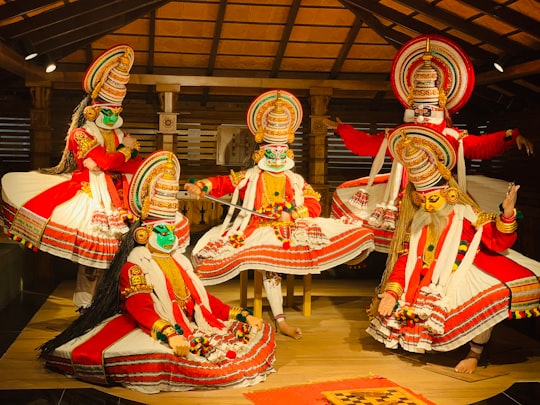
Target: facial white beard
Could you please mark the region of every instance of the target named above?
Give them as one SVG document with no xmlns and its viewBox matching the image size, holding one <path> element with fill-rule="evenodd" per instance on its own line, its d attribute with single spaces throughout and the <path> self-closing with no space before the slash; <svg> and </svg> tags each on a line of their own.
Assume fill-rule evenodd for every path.
<svg viewBox="0 0 540 405">
<path fill-rule="evenodd" d="M 430 226 L 432 231 L 436 237 L 440 236 L 448 221 L 449 215 L 453 208 L 452 205 L 446 204 L 444 207 L 437 211 L 431 213 L 423 209 L 419 209 L 415 214 L 412 221 L 411 226 L 411 235 L 421 231 L 425 226 Z"/>
</svg>

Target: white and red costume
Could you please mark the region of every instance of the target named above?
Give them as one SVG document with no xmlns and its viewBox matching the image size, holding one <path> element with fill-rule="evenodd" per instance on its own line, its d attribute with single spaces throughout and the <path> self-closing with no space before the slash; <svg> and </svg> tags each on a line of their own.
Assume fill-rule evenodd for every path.
<svg viewBox="0 0 540 405">
<path fill-rule="evenodd" d="M 372 319 L 367 332 L 386 347 L 396 349 L 399 345 L 409 352 L 448 351 L 459 347 L 506 319 L 521 319 L 540 315 L 540 263 L 509 249 L 516 240 L 516 233 L 503 233 L 497 230 L 494 219 L 482 224 L 478 222 L 480 213 L 465 205 L 456 204 L 436 246 L 435 259 L 428 267 L 423 264 L 422 258 L 426 245 L 426 227 L 416 234 L 411 235 L 407 253 L 398 258 L 386 281 L 403 286 L 404 290 L 398 301 L 399 307 L 389 318 L 370 312 Z"/>
<path fill-rule="evenodd" d="M 364 227 L 334 219 L 319 217 L 321 210 L 318 196 L 300 175 L 287 170 L 282 173 L 285 179 L 283 200 L 293 211 L 295 207 L 306 207 L 308 216 L 297 219 L 289 224 L 281 224 L 276 220 L 262 218 L 247 211 L 241 211 L 233 222 L 229 216 L 223 224 L 215 227 L 202 236 L 195 246 L 192 253 L 196 271 L 205 284 L 218 284 L 234 277 L 244 270 L 264 270 L 272 272 L 301 275 L 310 274 L 317 274 L 353 259 L 364 252 L 373 250 L 372 233 Z M 217 197 L 232 193 L 232 202 L 236 203 L 241 200 L 244 208 L 265 213 L 269 212 L 263 201 L 265 194 L 273 192 L 266 189 L 263 177 L 265 172 L 257 166 L 243 172 L 228 176 L 211 177 L 207 179 L 211 184 L 208 194 Z"/>
<path fill-rule="evenodd" d="M 177 196 L 180 171 L 179 161 L 171 152 L 157 151 L 147 157 L 133 177 L 129 190 L 129 207 L 142 220 L 133 224 L 98 288 L 93 304 L 62 333 L 41 346 L 41 355 L 48 367 L 88 382 L 102 384 L 116 384 L 147 393 L 251 386 L 265 380 L 267 375 L 273 372 L 275 346 L 273 329 L 269 324 L 250 318 L 245 310 L 227 305 L 206 291 L 200 279 L 195 275 L 191 262 L 184 254 L 190 240 L 189 220 L 179 212 Z"/>
<path fill-rule="evenodd" d="M 365 219 L 375 210 L 377 204 L 396 204 L 395 200 L 406 184 L 407 180 L 406 173 L 396 168 L 396 174 L 390 180 L 390 173 L 384 174 L 376 174 L 371 180 L 369 176 L 344 182 L 337 187 L 334 193 L 331 204 L 331 216 L 335 218 L 345 217 L 353 221 L 365 220 L 364 225 L 374 231 L 375 241 L 375 251 L 387 253 L 394 230 L 375 226 Z M 456 151 L 462 149 L 464 158 L 471 159 L 489 159 L 499 155 L 516 145 L 516 139 L 519 134 L 519 129 L 506 130 L 482 135 L 464 135 L 462 131 L 456 128 L 446 128 L 429 124 L 423 124 L 422 126 L 434 129 L 443 134 Z M 386 136 L 385 132 L 372 135 L 356 129 L 348 124 L 339 124 L 335 130 L 343 140 L 348 149 L 360 156 L 376 156 Z M 467 191 L 478 200 L 485 201 L 489 204 L 481 205 L 485 210 L 491 209 L 492 205 L 488 201 L 494 201 L 491 197 L 507 183 L 503 181 L 497 181 L 478 174 L 477 176 L 467 176 Z M 369 190 L 369 197 L 367 209 L 360 207 L 354 203 L 355 196 L 359 190 Z M 390 152 L 386 148 L 385 155 L 390 156 Z M 396 183 L 393 187 L 388 181 Z M 387 190 L 388 185 L 393 191 Z"/>
<path fill-rule="evenodd" d="M 124 198 L 128 185 L 128 175 L 133 174 L 143 159 L 139 157 L 126 161 L 126 155 L 116 149 L 122 142 L 125 133 L 119 128 L 108 132 L 107 141 L 95 123 L 87 122 L 83 127 L 72 130 L 68 137 L 67 147 L 77 161 L 77 169 L 69 175 L 52 175 L 40 173 L 36 171 L 7 173 L 2 179 L 2 190 L 4 226 L 6 232 L 9 236 L 35 250 L 40 250 L 91 267 L 106 269 L 118 248 L 120 235 L 129 230 L 123 221 L 128 214 L 128 208 Z M 93 159 L 101 170 L 92 172 L 82 164 L 87 157 Z"/>
<path fill-rule="evenodd" d="M 208 293 L 194 273 L 190 262 L 183 254 L 186 243 L 185 235 L 189 235 L 189 224 L 186 218 L 178 213 L 175 234 L 185 236 L 181 248 L 167 258 L 177 275 L 171 278 L 164 272 L 145 246 L 133 248 L 120 272 L 121 314 L 107 319 L 87 333 L 62 345 L 44 357 L 48 367 L 88 382 L 102 384 L 116 384 L 147 393 L 250 386 L 265 380 L 268 374 L 274 372 L 273 366 L 275 345 L 273 331 L 270 325 L 263 323 L 262 329 L 246 328 L 246 324 L 235 319 L 229 320 L 231 307 Z M 159 320 L 164 320 L 181 328 L 185 337 L 195 349 L 186 357 L 177 356 L 167 344 L 151 337 L 152 326 Z M 188 298 L 180 307 L 175 296 L 174 285 L 177 277 L 182 279 Z"/>
</svg>

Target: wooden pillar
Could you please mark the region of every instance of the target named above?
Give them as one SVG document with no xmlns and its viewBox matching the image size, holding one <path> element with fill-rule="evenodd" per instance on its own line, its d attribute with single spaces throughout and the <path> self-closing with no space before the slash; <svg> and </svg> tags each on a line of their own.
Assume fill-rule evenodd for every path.
<svg viewBox="0 0 540 405">
<path fill-rule="evenodd" d="M 163 111 L 159 112 L 159 119 L 158 138 L 156 143 L 159 149 L 170 151 L 176 153 L 177 122 L 177 113 L 173 112 L 176 103 L 178 99 L 178 95 L 180 91 L 180 85 L 164 85 L 156 85 L 159 96 L 161 109 Z"/>
<path fill-rule="evenodd" d="M 51 111 L 51 82 L 36 82 L 34 83 L 27 83 L 32 99 L 32 106 L 30 111 L 31 127 L 31 169 L 50 167 L 52 129 L 50 125 Z"/>
<path fill-rule="evenodd" d="M 51 167 L 50 157 L 51 158 L 52 131 L 51 124 L 51 81 L 27 81 L 26 85 L 29 89 L 32 101 L 30 112 L 31 128 L 30 163 L 32 169 Z M 55 279 L 55 276 L 52 265 L 52 258 L 50 254 L 38 252 L 36 256 L 36 260 L 33 266 L 32 272 L 28 272 L 28 277 L 25 277 L 24 282 L 29 285 L 33 286 L 40 285 L 40 286 L 47 285 Z"/>
<path fill-rule="evenodd" d="M 324 125 L 323 120 L 329 117 L 327 107 L 332 95 L 332 88 L 310 88 L 310 106 L 311 132 L 309 136 L 309 176 L 308 181 L 314 189 L 321 194 L 322 216 L 329 216 L 330 208 L 329 186 L 327 184 L 327 144 L 326 139 L 328 135 L 328 131 L 326 125 Z"/>
</svg>

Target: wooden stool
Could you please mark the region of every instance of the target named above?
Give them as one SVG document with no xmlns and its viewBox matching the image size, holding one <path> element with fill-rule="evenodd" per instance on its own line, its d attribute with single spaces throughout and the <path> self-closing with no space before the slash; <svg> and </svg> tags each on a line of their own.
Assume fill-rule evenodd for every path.
<svg viewBox="0 0 540 405">
<path fill-rule="evenodd" d="M 262 317 L 262 301 L 263 279 L 262 271 L 254 271 L 253 292 L 253 315 L 257 317 Z M 312 274 L 302 275 L 303 279 L 303 293 L 302 314 L 307 317 L 311 315 L 311 286 Z M 284 301 L 284 305 L 291 308 L 294 304 L 295 275 L 287 274 L 286 277 L 286 298 Z M 248 271 L 242 271 L 240 274 L 240 307 L 247 307 L 248 274 Z"/>
</svg>

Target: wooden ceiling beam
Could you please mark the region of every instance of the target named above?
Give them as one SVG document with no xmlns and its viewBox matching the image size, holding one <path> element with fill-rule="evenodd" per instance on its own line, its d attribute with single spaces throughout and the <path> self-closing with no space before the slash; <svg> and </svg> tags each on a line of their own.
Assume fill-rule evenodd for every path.
<svg viewBox="0 0 540 405">
<path fill-rule="evenodd" d="M 16 2 L 15 1 L 7 2 L 0 6 L 0 14 L 3 20 L 7 20 L 13 18 L 22 16 L 26 14 L 34 12 L 38 10 L 43 7 L 50 5 L 51 1 L 49 0 L 26 0 L 23 2 L 20 1 Z"/>
<path fill-rule="evenodd" d="M 147 85 L 173 84 L 178 85 L 182 88 L 187 87 L 215 87 L 248 88 L 265 89 L 272 88 L 307 89 L 318 87 L 324 87 L 353 92 L 358 91 L 392 91 L 391 85 L 388 80 L 329 80 L 299 79 L 264 78 L 230 77 L 196 76 L 157 75 L 143 74 L 135 74 L 131 73 L 129 85 Z M 55 86 L 59 88 L 70 87 L 74 83 L 80 86 L 83 74 L 82 72 L 57 72 L 52 73 L 48 76 Z"/>
<path fill-rule="evenodd" d="M 31 77 L 35 79 L 48 80 L 49 78 L 44 69 L 41 69 L 37 66 L 24 60 L 24 58 L 12 49 L 0 41 L 0 65 L 4 69 L 17 76 L 25 78 L 27 77 Z"/>
<path fill-rule="evenodd" d="M 340 2 L 358 17 L 362 19 L 366 24 L 380 36 L 388 41 L 395 49 L 399 49 L 404 43 L 411 39 L 409 36 L 385 26 L 370 12 L 359 6 L 359 4 L 353 0 L 340 0 Z"/>
<path fill-rule="evenodd" d="M 154 55 L 155 51 L 156 21 L 156 14 L 155 10 L 150 12 L 149 32 L 148 35 L 149 35 L 148 46 L 148 58 L 146 70 L 150 74 L 154 73 Z"/>
<path fill-rule="evenodd" d="M 485 13 L 496 17 L 508 24 L 509 24 L 524 32 L 528 32 L 530 34 L 540 38 L 540 25 L 537 20 L 533 19 L 514 10 L 506 5 L 490 0 L 476 0 L 472 1 L 466 0 L 460 0 L 468 6 L 478 9 Z"/>
<path fill-rule="evenodd" d="M 408 30 L 414 31 L 419 35 L 421 34 L 436 33 L 447 37 L 460 45 L 469 56 L 482 60 L 489 60 L 497 57 L 492 53 L 484 50 L 449 34 L 436 29 L 430 25 L 422 22 L 414 20 L 409 16 L 403 14 L 383 5 L 377 1 L 369 0 L 346 0 L 348 3 L 353 4 L 357 7 L 362 9 L 366 12 L 375 14 L 396 24 Z"/>
<path fill-rule="evenodd" d="M 78 49 L 82 48 L 98 38 L 109 33 L 111 33 L 118 29 L 169 2 L 169 0 L 152 1 L 151 4 L 143 7 L 139 6 L 128 12 L 108 20 L 105 24 L 99 20 L 93 20 L 92 24 L 80 22 L 83 25 L 70 31 L 57 36 L 54 40 L 48 40 L 42 44 L 42 48 L 39 53 L 47 53 L 52 54 L 61 49 L 62 51 L 60 56 L 65 56 Z M 133 0 L 131 1 L 139 1 L 141 5 L 150 3 L 145 0 Z"/>
<path fill-rule="evenodd" d="M 338 56 L 335 61 L 329 75 L 329 79 L 335 79 L 337 78 L 348 55 L 355 41 L 361 27 L 364 21 L 356 15 L 355 21 L 347 34 L 347 38 L 342 45 Z"/>
<path fill-rule="evenodd" d="M 272 68 L 270 73 L 270 77 L 276 77 L 279 71 L 290 37 L 298 12 L 300 6 L 301 0 L 293 0 L 287 19 L 287 21 L 283 30 L 281 38 L 277 52 L 273 62 Z"/>
<path fill-rule="evenodd" d="M 447 25 L 448 26 L 463 32 L 485 43 L 497 48 L 501 49 L 506 53 L 524 53 L 531 52 L 529 48 L 523 46 L 516 42 L 501 36 L 493 31 L 489 30 L 478 25 L 467 22 L 461 17 L 453 13 L 447 11 L 429 2 L 422 0 L 394 0 L 414 10 L 420 14 L 428 16 Z"/>
<path fill-rule="evenodd" d="M 46 34 L 55 27 L 65 27 L 69 20 L 76 20 L 80 24 L 83 19 L 89 21 L 95 18 L 95 15 L 105 8 L 109 14 L 113 14 L 114 7 L 116 3 L 126 3 L 126 0 L 95 0 L 91 2 L 73 2 L 49 11 L 31 16 L 20 21 L 0 28 L 0 34 L 4 32 L 9 32 L 11 39 L 16 39 L 20 37 L 28 37 L 35 36 L 43 38 L 48 38 Z M 21 4 L 19 0 L 16 4 Z"/>
<path fill-rule="evenodd" d="M 540 74 L 540 59 L 531 61 L 522 63 L 522 64 L 513 65 L 508 67 L 501 73 L 495 70 L 479 74 L 475 77 L 475 85 L 485 85 L 497 83 L 500 83 L 501 81 L 518 79 L 523 77 Z"/>
<path fill-rule="evenodd" d="M 217 56 L 218 49 L 221 37 L 224 21 L 227 4 L 227 0 L 221 0 L 219 5 L 215 23 L 213 37 L 207 70 L 207 75 L 211 76 L 213 73 Z"/>
</svg>

